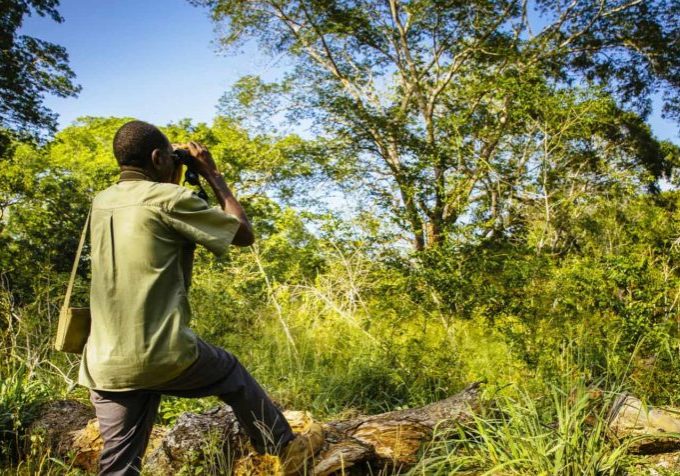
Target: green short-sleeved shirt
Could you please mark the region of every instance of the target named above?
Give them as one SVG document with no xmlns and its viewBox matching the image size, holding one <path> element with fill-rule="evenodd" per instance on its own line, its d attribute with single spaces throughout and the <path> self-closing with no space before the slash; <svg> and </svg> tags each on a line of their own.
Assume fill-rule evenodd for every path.
<svg viewBox="0 0 680 476">
<path fill-rule="evenodd" d="M 90 298 L 92 321 L 91 330 L 81 361 L 79 383 L 92 389 L 118 391 L 143 388 L 163 383 L 177 376 L 197 359 L 196 337 L 188 326 L 191 315 L 187 294 L 190 260 L 184 259 L 196 242 L 218 255 L 226 251 L 240 225 L 239 220 L 217 208 L 212 208 L 189 189 L 177 185 L 143 180 L 121 181 L 98 194 L 93 201 L 90 227 L 92 276 Z"/>
</svg>

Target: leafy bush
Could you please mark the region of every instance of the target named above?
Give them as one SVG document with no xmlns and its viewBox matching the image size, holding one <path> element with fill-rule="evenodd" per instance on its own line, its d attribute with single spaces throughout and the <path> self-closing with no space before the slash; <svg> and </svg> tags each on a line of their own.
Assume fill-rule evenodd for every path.
<svg viewBox="0 0 680 476">
<path fill-rule="evenodd" d="M 0 374 L 2 378 L 0 382 L 0 458 L 4 460 L 15 460 L 22 445 L 23 432 L 37 414 L 36 410 L 48 398 L 49 390 L 41 380 L 34 377 L 25 365 L 19 365 L 12 369 L 3 368 Z"/>
</svg>

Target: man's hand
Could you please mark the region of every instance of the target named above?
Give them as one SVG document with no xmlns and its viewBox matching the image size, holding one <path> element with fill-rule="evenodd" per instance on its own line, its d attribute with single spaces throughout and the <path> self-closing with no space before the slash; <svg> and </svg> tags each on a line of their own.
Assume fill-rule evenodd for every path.
<svg viewBox="0 0 680 476">
<path fill-rule="evenodd" d="M 212 176 L 220 173 L 210 153 L 207 148 L 200 144 L 192 141 L 186 144 L 184 144 L 187 149 L 194 159 L 194 168 L 198 173 L 207 179 Z"/>
</svg>

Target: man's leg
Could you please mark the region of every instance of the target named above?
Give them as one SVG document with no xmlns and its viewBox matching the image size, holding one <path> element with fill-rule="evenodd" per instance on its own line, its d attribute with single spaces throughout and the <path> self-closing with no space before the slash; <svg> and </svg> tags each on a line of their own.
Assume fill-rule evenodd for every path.
<svg viewBox="0 0 680 476">
<path fill-rule="evenodd" d="M 94 405 L 104 445 L 100 457 L 100 475 L 111 476 L 137 476 L 141 470 L 141 459 L 147 446 L 160 401 L 160 395 L 152 392 L 139 391 L 121 392 L 105 392 L 90 390 L 90 399 Z"/>
<path fill-rule="evenodd" d="M 161 393 L 180 397 L 191 398 L 210 396 L 216 396 L 232 407 L 237 418 L 257 451 L 261 453 L 277 453 L 295 436 L 281 411 L 277 408 L 258 383 L 232 354 L 222 349 L 198 340 L 199 359 L 178 377 L 153 389 Z"/>
<path fill-rule="evenodd" d="M 232 370 L 222 386 L 221 393 L 217 395 L 221 400 L 231 406 L 241 425 L 250 438 L 253 445 L 258 452 L 263 453 L 277 454 L 294 436 L 290 426 L 280 410 L 273 403 L 259 384 L 234 356 L 235 363 Z"/>
</svg>

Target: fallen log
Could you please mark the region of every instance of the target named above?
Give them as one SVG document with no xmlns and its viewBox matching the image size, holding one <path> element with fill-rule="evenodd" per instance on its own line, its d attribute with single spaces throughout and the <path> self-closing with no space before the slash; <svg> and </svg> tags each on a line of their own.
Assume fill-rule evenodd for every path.
<svg viewBox="0 0 680 476">
<path fill-rule="evenodd" d="M 640 456 L 639 462 L 635 465 L 640 474 L 647 474 L 654 476 L 680 474 L 680 411 L 674 408 L 654 407 L 646 404 L 636 397 L 628 394 L 621 394 L 615 398 L 608 414 L 608 425 L 610 432 L 610 437 L 621 442 L 626 442 L 628 452 Z"/>
<path fill-rule="evenodd" d="M 449 427 L 469 422 L 480 406 L 480 384 L 475 383 L 452 397 L 421 407 L 327 423 L 323 424 L 325 438 L 323 446 L 315 457 L 313 474 L 321 476 L 331 475 L 349 468 L 367 464 L 380 467 L 405 468 L 415 463 L 418 450 L 424 442 L 429 441 L 436 427 Z M 206 463 L 212 456 L 214 464 L 220 465 L 220 472 L 231 472 L 236 475 L 274 475 L 280 472 L 278 457 L 257 455 L 251 448 L 230 407 L 223 405 L 201 414 L 184 413 L 170 429 L 155 427 L 145 459 L 145 470 L 151 474 L 176 474 L 183 469 Z M 85 469 L 94 470 L 102 444 L 95 419 L 90 419 L 85 426 L 75 430 L 70 426 L 66 436 L 51 435 L 60 441 L 57 454 L 62 457 L 74 455 L 73 465 Z M 313 421 L 308 412 L 285 411 L 285 415 L 296 433 L 305 433 Z M 55 421 L 60 416 L 60 405 L 55 405 L 50 413 L 45 414 L 34 424 L 40 427 L 42 421 Z"/>
<path fill-rule="evenodd" d="M 422 443 L 430 439 L 435 427 L 444 428 L 469 422 L 480 406 L 479 392 L 480 384 L 476 382 L 452 397 L 418 408 L 389 412 L 377 415 L 325 424 L 327 446 L 319 455 L 314 474 L 327 475 L 362 462 L 376 462 L 384 466 L 386 464 L 396 468 L 408 467 L 416 462 L 417 453 Z"/>
<path fill-rule="evenodd" d="M 615 399 L 609 414 L 609 427 L 614 437 L 620 440 L 630 439 L 629 451 L 639 454 L 647 455 L 671 452 L 680 450 L 680 410 L 646 405 L 640 400 L 632 395 L 622 394 Z"/>
<path fill-rule="evenodd" d="M 323 423 L 324 444 L 316 456 L 312 473 L 319 476 L 331 475 L 356 468 L 358 474 L 366 474 L 368 464 L 375 469 L 388 467 L 395 469 L 406 468 L 414 464 L 421 445 L 432 437 L 434 430 L 468 423 L 480 406 L 479 384 L 474 384 L 452 397 L 422 407 Z M 186 413 L 180 416 L 172 428 L 154 427 L 144 464 L 149 474 L 176 474 L 184 469 L 211 462 L 211 458 L 220 465 L 217 472 L 230 472 L 236 475 L 276 475 L 279 471 L 278 457 L 257 455 L 251 448 L 230 407 L 223 405 L 200 414 Z M 608 415 L 610 437 L 627 442 L 629 452 L 647 456 L 647 467 L 680 470 L 680 410 L 648 406 L 632 395 L 622 394 L 615 399 Z M 46 405 L 29 431 L 37 437 L 32 440 L 59 457 L 66 458 L 74 466 L 94 472 L 102 443 L 92 407 L 77 401 L 55 401 Z M 305 433 L 314 420 L 308 412 L 285 411 L 285 415 L 297 433 Z M 593 392 L 593 400 L 602 402 L 602 392 Z"/>
</svg>

